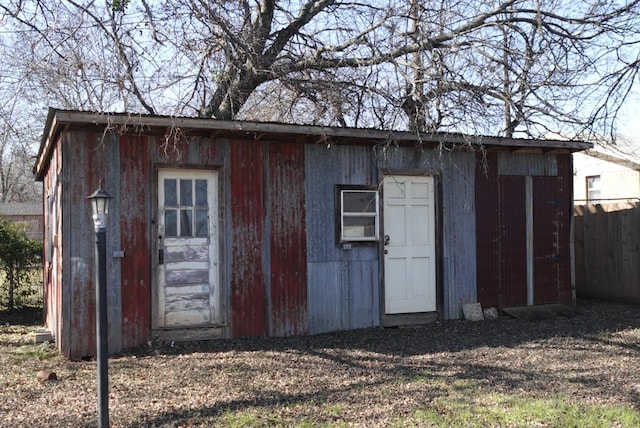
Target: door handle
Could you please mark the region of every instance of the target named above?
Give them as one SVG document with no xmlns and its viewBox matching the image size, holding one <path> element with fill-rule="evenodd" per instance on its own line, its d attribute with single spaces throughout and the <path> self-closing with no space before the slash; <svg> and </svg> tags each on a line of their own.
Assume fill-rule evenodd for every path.
<svg viewBox="0 0 640 428">
<path fill-rule="evenodd" d="M 384 245 L 387 246 L 389 245 L 390 241 L 390 237 L 389 235 L 385 235 L 384 238 Z"/>
<path fill-rule="evenodd" d="M 161 266 L 164 262 L 164 251 L 163 249 L 159 249 L 159 255 L 158 253 L 159 259 L 158 257 L 158 262 Z"/>
</svg>

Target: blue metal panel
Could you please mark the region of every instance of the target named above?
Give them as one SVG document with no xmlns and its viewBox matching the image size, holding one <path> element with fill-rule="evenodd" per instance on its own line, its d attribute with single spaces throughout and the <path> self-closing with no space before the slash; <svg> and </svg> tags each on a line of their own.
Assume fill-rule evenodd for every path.
<svg viewBox="0 0 640 428">
<path fill-rule="evenodd" d="M 311 263 L 308 269 L 308 300 L 308 312 L 310 319 L 310 333 L 314 334 L 339 330 L 343 330 L 376 326 L 380 324 L 379 315 L 379 296 L 378 267 L 376 262 L 343 261 L 339 262 Z"/>
<path fill-rule="evenodd" d="M 116 134 L 110 133 L 105 136 L 103 141 L 106 159 L 106 164 L 103 170 L 102 182 L 104 189 L 108 191 L 112 197 L 114 211 L 109 213 L 106 238 L 107 260 L 107 281 L 108 335 L 108 347 L 109 353 L 116 353 L 121 351 L 123 347 L 122 328 L 122 298 L 121 287 L 122 279 L 121 260 L 112 257 L 113 251 L 121 249 L 121 232 L 120 223 L 121 219 L 120 206 L 121 199 L 130 196 L 129 191 L 121 194 L 120 161 L 119 141 Z"/>
<path fill-rule="evenodd" d="M 379 312 L 380 294 L 378 260 L 371 262 L 352 261 L 343 263 L 343 281 L 346 281 L 349 286 L 346 291 L 348 293 L 346 297 L 348 302 L 349 328 L 364 328 L 380 325 Z"/>
<path fill-rule="evenodd" d="M 344 296 L 344 284 L 342 280 L 342 263 L 338 262 L 325 262 L 323 263 L 310 263 L 308 267 L 308 314 L 310 319 L 309 328 L 309 333 L 314 334 L 346 329 L 346 308 Z"/>
<path fill-rule="evenodd" d="M 461 308 L 463 304 L 477 302 L 476 269 L 476 254 L 475 189 L 475 158 L 473 153 L 467 152 L 459 152 L 443 165 L 442 181 L 443 252 L 443 275 L 445 300 L 444 307 L 444 318 L 449 319 L 456 319 L 461 317 Z"/>
<path fill-rule="evenodd" d="M 336 232 L 337 210 L 335 198 L 336 185 L 377 185 L 377 173 L 375 155 L 371 147 L 359 146 L 337 146 L 307 145 L 305 152 L 305 175 L 308 263 L 309 331 L 314 333 L 379 325 L 379 298 L 378 247 L 377 243 L 352 246 L 352 250 L 345 250 L 337 245 Z"/>
</svg>

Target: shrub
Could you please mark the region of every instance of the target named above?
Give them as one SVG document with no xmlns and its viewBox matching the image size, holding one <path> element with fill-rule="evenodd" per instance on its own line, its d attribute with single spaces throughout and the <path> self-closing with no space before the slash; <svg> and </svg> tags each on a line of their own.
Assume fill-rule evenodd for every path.
<svg viewBox="0 0 640 428">
<path fill-rule="evenodd" d="M 42 257 L 42 244 L 40 241 L 28 238 L 19 224 L 8 220 L 0 220 L 0 268 L 4 273 L 4 283 L 3 290 L 6 294 L 7 306 L 9 310 L 15 309 L 17 305 L 16 296 L 20 293 L 27 293 L 31 292 L 31 287 L 29 287 L 31 280 L 31 268 L 36 264 L 41 263 Z"/>
</svg>

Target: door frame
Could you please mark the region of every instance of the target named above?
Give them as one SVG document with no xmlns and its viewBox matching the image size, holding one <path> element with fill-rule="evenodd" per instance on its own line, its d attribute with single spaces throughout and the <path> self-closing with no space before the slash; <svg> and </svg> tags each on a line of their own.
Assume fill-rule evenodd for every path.
<svg viewBox="0 0 640 428">
<path fill-rule="evenodd" d="M 379 282 L 380 286 L 379 301 L 379 310 L 380 322 L 383 327 L 390 327 L 425 324 L 444 319 L 444 298 L 442 273 L 443 269 L 443 238 L 442 203 L 442 179 L 439 171 L 410 170 L 384 170 L 380 177 L 379 192 L 379 209 L 380 217 L 379 226 L 380 230 L 379 249 Z M 385 314 L 385 275 L 384 238 L 385 234 L 384 227 L 384 202 L 383 179 L 388 176 L 408 176 L 417 177 L 432 176 L 434 180 L 434 197 L 435 265 L 436 311 L 410 314 Z"/>
<path fill-rule="evenodd" d="M 154 165 L 152 179 L 150 207 L 152 214 L 150 233 L 151 280 L 151 305 L 150 322 L 152 338 L 167 340 L 197 340 L 228 337 L 227 327 L 228 313 L 226 277 L 226 262 L 223 251 L 225 239 L 224 196 L 224 176 L 221 172 L 223 166 L 216 164 L 193 164 L 159 163 Z M 214 243 L 217 254 L 220 322 L 220 326 L 213 326 L 178 328 L 165 328 L 158 325 L 159 316 L 158 311 L 160 307 L 159 303 L 159 251 L 160 247 L 158 238 L 160 222 L 158 204 L 159 192 L 159 175 L 161 170 L 174 170 L 187 173 L 204 171 L 216 174 L 217 187 L 215 191 L 217 198 L 215 202 L 217 207 L 217 216 L 216 220 L 217 228 L 217 243 Z"/>
</svg>

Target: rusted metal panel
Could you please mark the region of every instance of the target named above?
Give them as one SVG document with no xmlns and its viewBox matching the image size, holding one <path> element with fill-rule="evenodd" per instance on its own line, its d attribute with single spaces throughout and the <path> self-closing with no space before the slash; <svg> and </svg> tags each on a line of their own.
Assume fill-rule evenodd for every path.
<svg viewBox="0 0 640 428">
<path fill-rule="evenodd" d="M 50 283 L 51 297 L 48 312 L 53 313 L 60 301 L 60 342 L 70 356 L 92 355 L 95 345 L 95 300 L 93 265 L 93 227 L 86 198 L 102 180 L 104 188 L 114 195 L 114 210 L 109 219 L 108 257 L 116 249 L 124 250 L 125 258 L 108 260 L 110 333 L 110 345 L 129 347 L 147 340 L 150 324 L 154 245 L 152 221 L 155 215 L 155 168 L 164 165 L 220 169 L 221 280 L 229 316 L 229 336 L 291 335 L 380 325 L 380 243 L 366 243 L 344 247 L 337 242 L 336 225 L 337 218 L 336 185 L 378 185 L 383 173 L 435 174 L 442 186 L 440 239 L 442 243 L 441 274 L 445 318 L 458 318 L 461 304 L 477 299 L 485 306 L 525 305 L 527 276 L 525 174 L 532 175 L 535 202 L 551 185 L 554 199 L 570 199 L 570 162 L 560 155 L 517 156 L 514 164 L 508 165 L 511 154 L 487 154 L 486 170 L 470 152 L 441 152 L 419 147 L 389 147 L 378 151 L 367 145 L 351 146 L 270 142 L 263 140 L 212 140 L 206 137 L 178 138 L 173 146 L 165 146 L 166 138 L 149 136 L 106 136 L 100 133 L 63 131 L 60 160 L 73 167 L 60 169 L 60 184 L 48 171 L 45 184 L 54 194 L 58 185 L 63 191 L 60 205 L 63 217 L 60 236 L 64 237 L 61 249 L 65 259 L 53 265 Z M 559 226 L 536 242 L 534 276 L 546 283 L 555 280 L 557 300 L 564 300 L 571 290 L 562 284 L 569 277 L 568 262 L 549 268 L 549 248 L 558 248 L 559 254 L 568 250 L 568 212 L 559 214 L 539 204 L 534 213 L 534 230 L 542 230 L 552 217 Z M 198 289 L 193 289 L 193 305 L 179 296 L 169 303 L 179 307 L 189 306 L 198 311 Z M 549 287 L 536 294 L 536 299 L 553 300 Z M 205 279 L 202 272 L 185 272 Z M 558 177 L 552 177 L 555 167 Z"/>
<path fill-rule="evenodd" d="M 527 162 L 519 162 L 523 155 L 515 155 L 515 166 L 506 167 L 510 154 L 500 154 L 500 161 L 505 165 L 497 170 L 504 172 L 528 174 L 532 181 L 532 215 L 531 254 L 527 257 L 526 175 L 510 175 L 498 176 L 491 167 L 495 165 L 495 155 L 487 154 L 487 175 L 476 175 L 479 184 L 476 193 L 476 204 L 478 227 L 478 285 L 479 299 L 484 306 L 496 306 L 501 307 L 526 305 L 528 273 L 532 277 L 533 303 L 571 303 L 569 241 L 571 198 L 571 174 L 570 155 L 538 155 L 527 158 Z"/>
<path fill-rule="evenodd" d="M 63 310 L 68 324 L 62 326 L 66 331 L 62 339 L 67 345 L 61 344 L 71 358 L 95 355 L 95 292 L 94 265 L 95 243 L 93 225 L 91 218 L 91 209 L 85 198 L 98 186 L 104 161 L 104 147 L 100 147 L 94 133 L 75 132 L 63 136 L 63 214 L 62 253 L 64 258 L 63 265 L 63 286 L 65 290 L 63 294 Z"/>
<path fill-rule="evenodd" d="M 498 244 L 500 227 L 499 222 L 497 159 L 496 153 L 487 153 L 485 158 L 479 155 L 477 157 L 475 180 L 476 185 L 475 198 L 476 225 L 477 285 L 478 301 L 485 307 L 498 307 L 500 302 L 499 287 L 499 271 L 500 249 Z"/>
<path fill-rule="evenodd" d="M 499 275 L 497 283 L 499 290 L 499 307 L 522 306 L 527 304 L 527 262 L 526 239 L 526 207 L 525 176 L 500 176 L 499 181 L 499 218 L 500 228 L 498 238 L 500 260 Z"/>
<path fill-rule="evenodd" d="M 305 175 L 308 275 L 308 297 L 309 333 L 315 333 L 379 325 L 379 276 L 378 243 L 355 245 L 348 251 L 338 244 L 336 234 L 337 209 L 336 200 L 336 186 L 352 184 L 377 186 L 378 182 L 375 152 L 369 147 L 307 145 L 305 149 Z"/>
<path fill-rule="evenodd" d="M 119 144 L 121 189 L 126 189 L 119 197 L 121 245 L 118 249 L 124 250 L 124 257 L 120 260 L 121 268 L 122 346 L 125 348 L 138 345 L 149 340 L 151 308 L 151 252 L 150 221 L 151 217 L 149 196 L 153 194 L 150 189 L 153 180 L 150 159 L 149 136 L 121 136 Z"/>
<path fill-rule="evenodd" d="M 556 176 L 558 172 L 557 158 L 555 154 L 527 153 L 500 152 L 498 155 L 498 175 L 536 176 Z"/>
<path fill-rule="evenodd" d="M 264 244 L 264 227 L 265 201 L 263 184 L 265 155 L 263 146 L 254 141 L 238 141 L 230 143 L 230 181 L 231 243 L 230 303 L 232 330 L 233 337 L 252 336 L 261 336 L 267 333 L 266 324 L 266 306 L 265 273 L 263 269 L 265 265 Z"/>
<path fill-rule="evenodd" d="M 268 183 L 269 213 L 270 267 L 270 335 L 283 336 L 297 334 L 304 334 L 308 331 L 307 324 L 307 283 L 305 190 L 304 185 L 305 179 L 304 146 L 299 144 L 271 143 L 269 147 L 269 179 Z"/>
<path fill-rule="evenodd" d="M 533 241 L 534 299 L 534 304 L 555 303 L 571 304 L 571 298 L 570 222 L 572 214 L 571 186 L 572 176 L 566 174 L 571 168 L 566 166 L 569 155 L 557 156 L 565 172 L 557 177 L 533 177 L 534 243 Z"/>
<path fill-rule="evenodd" d="M 44 198 L 43 235 L 44 256 L 43 271 L 44 311 L 43 315 L 46 327 L 53 333 L 57 340 L 58 346 L 60 346 L 62 319 L 62 277 L 61 240 L 59 239 L 62 233 L 61 208 L 61 185 L 60 181 L 61 161 L 61 148 L 58 144 L 53 150 L 47 173 L 44 178 L 43 187 Z"/>
<path fill-rule="evenodd" d="M 58 339 L 61 352 L 72 358 L 95 355 L 95 272 L 94 268 L 95 254 L 95 236 L 90 205 L 86 198 L 90 194 L 101 184 L 118 200 L 120 184 L 117 149 L 114 151 L 115 136 L 111 136 L 86 132 L 66 132 L 61 135 L 59 143 L 62 151 L 61 160 L 63 164 L 60 174 L 61 221 L 60 250 L 63 258 L 61 264 L 61 316 L 62 330 Z M 121 350 L 121 324 L 120 267 L 107 257 L 107 280 L 109 332 L 109 344 L 111 353 Z M 120 240 L 118 203 L 114 203 L 115 209 L 108 218 L 107 231 L 107 252 L 111 251 Z"/>
<path fill-rule="evenodd" d="M 558 275 L 559 279 L 559 287 L 558 300 L 560 303 L 571 304 L 575 304 L 575 290 L 572 291 L 572 286 L 575 286 L 575 282 L 572 283 L 572 275 L 573 265 L 571 259 L 571 253 L 573 210 L 573 196 L 574 192 L 573 183 L 573 173 L 574 169 L 573 162 L 573 156 L 569 154 L 557 154 L 558 174 L 558 193 L 560 200 L 568 202 L 562 211 L 562 216 L 559 220 L 563 227 L 559 238 L 561 243 L 560 252 L 562 259 L 559 269 Z M 562 243 L 564 243 L 564 250 L 562 244 Z"/>
</svg>

